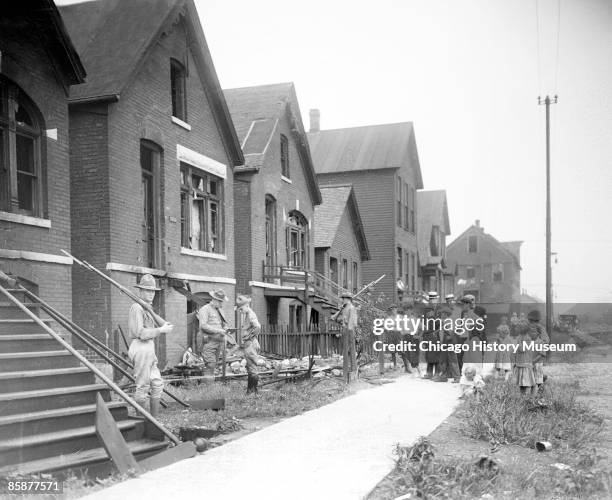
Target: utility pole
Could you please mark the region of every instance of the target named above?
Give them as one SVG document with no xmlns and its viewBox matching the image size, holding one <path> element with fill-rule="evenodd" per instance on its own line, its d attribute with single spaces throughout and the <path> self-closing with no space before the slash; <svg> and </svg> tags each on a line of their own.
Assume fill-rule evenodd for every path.
<svg viewBox="0 0 612 500">
<path fill-rule="evenodd" d="M 550 189 L 550 105 L 558 103 L 558 96 L 556 95 L 552 98 L 547 95 L 543 100 L 538 96 L 538 105 L 545 105 L 546 123 L 546 330 L 550 337 L 552 334 L 552 309 L 553 305 L 552 294 L 551 237 L 551 212 Z"/>
</svg>

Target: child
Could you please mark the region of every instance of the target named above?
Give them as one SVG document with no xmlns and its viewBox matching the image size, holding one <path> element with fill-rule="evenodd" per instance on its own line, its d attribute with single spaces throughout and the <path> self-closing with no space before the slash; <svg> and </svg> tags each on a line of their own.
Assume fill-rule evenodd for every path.
<svg viewBox="0 0 612 500">
<path fill-rule="evenodd" d="M 544 382 L 543 362 L 545 358 L 544 352 L 538 351 L 537 346 L 533 354 L 533 368 L 535 385 L 532 388 L 532 393 L 535 394 L 540 390 L 541 386 Z M 537 328 L 529 328 L 529 336 L 536 346 L 544 344 L 544 343 Z"/>
<path fill-rule="evenodd" d="M 506 350 L 500 349 L 496 351 L 495 366 L 497 373 L 498 378 L 502 377 L 507 381 L 509 377 L 512 369 L 511 351 L 507 348 L 512 344 L 512 340 L 510 337 L 510 329 L 506 324 L 502 324 L 497 327 L 498 338 L 497 343 L 500 346 L 504 345 Z"/>
<path fill-rule="evenodd" d="M 461 397 L 467 397 L 472 395 L 476 395 L 485 384 L 485 383 L 481 376 L 477 374 L 476 368 L 473 366 L 466 366 L 463 371 L 463 374 L 460 379 Z"/>
<path fill-rule="evenodd" d="M 526 328 L 522 328 L 521 333 L 518 338 L 518 347 L 515 358 L 513 369 L 513 375 L 515 383 L 519 386 L 521 393 L 526 393 L 531 390 L 535 385 L 535 380 L 533 366 L 533 351 L 525 348 L 524 343 L 530 342 L 531 338 Z"/>
</svg>

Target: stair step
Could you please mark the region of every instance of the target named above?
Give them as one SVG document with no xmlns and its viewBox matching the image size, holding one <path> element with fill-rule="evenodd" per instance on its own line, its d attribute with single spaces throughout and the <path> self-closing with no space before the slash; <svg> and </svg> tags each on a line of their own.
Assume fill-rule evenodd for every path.
<svg viewBox="0 0 612 500">
<path fill-rule="evenodd" d="M 106 402 L 110 400 L 109 388 L 104 384 L 90 384 L 78 386 L 62 387 L 0 394 L 0 416 L 10 415 L 29 412 L 39 411 L 42 409 L 55 409 L 70 406 L 78 406 L 86 404 L 93 404 L 99 391 Z"/>
<path fill-rule="evenodd" d="M 7 439 L 0 441 L 0 467 L 8 465 L 77 452 L 84 450 L 96 448 L 101 444 L 97 435 L 95 425 L 68 429 L 59 431 Z M 118 427 L 126 439 L 126 434 L 142 422 L 135 420 L 124 420 L 116 423 Z"/>
<path fill-rule="evenodd" d="M 75 406 L 10 415 L 0 417 L 0 439 L 7 439 L 11 437 L 25 436 L 35 434 L 39 434 L 92 425 L 95 423 L 96 403 L 87 405 Z M 110 401 L 106 406 L 116 420 L 125 420 L 128 416 L 127 404 L 122 401 Z"/>
<path fill-rule="evenodd" d="M 0 319 L 30 319 L 28 315 L 22 310 L 12 302 L 6 301 L 0 301 Z M 34 314 L 39 315 L 40 305 L 39 303 L 30 302 L 26 302 L 22 304 L 34 313 Z"/>
<path fill-rule="evenodd" d="M 51 388 L 60 386 L 63 387 L 81 385 L 94 383 L 95 376 L 86 366 L 77 366 L 66 368 L 56 368 L 41 370 L 37 370 L 6 372 L 0 372 L 0 393 L 17 392 Z"/>
<path fill-rule="evenodd" d="M 23 334 L 0 335 L 0 353 L 2 353 L 36 351 L 48 351 L 57 350 L 57 348 L 61 346 L 56 339 L 47 333 L 31 334 Z"/>
<path fill-rule="evenodd" d="M 53 351 L 23 352 L 0 353 L 0 372 L 7 372 L 31 370 L 40 370 L 54 368 L 63 368 L 79 366 L 79 361 L 68 350 L 57 350 Z"/>
<path fill-rule="evenodd" d="M 94 465 L 108 461 L 108 456 L 106 450 L 102 447 L 97 448 L 50 458 L 41 459 L 4 467 L 0 467 L 0 476 L 6 476 L 10 474 L 26 475 L 45 472 L 49 473 L 69 468 L 74 469 L 89 467 Z M 155 441 L 144 439 L 140 439 L 126 443 L 130 450 L 138 458 L 144 458 L 144 456 L 149 455 L 167 448 L 169 442 Z"/>
<path fill-rule="evenodd" d="M 30 334 L 45 333 L 45 331 L 35 320 L 30 318 L 31 319 L 0 319 L 0 335 L 22 334 L 20 333 Z M 48 319 L 40 319 L 48 326 L 52 325 L 52 320 Z"/>
</svg>

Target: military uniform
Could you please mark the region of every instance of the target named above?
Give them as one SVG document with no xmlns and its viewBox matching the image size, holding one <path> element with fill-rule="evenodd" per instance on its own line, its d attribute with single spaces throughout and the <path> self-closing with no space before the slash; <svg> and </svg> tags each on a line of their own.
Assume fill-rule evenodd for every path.
<svg viewBox="0 0 612 500">
<path fill-rule="evenodd" d="M 239 295 L 236 300 L 237 309 L 240 321 L 238 334 L 240 339 L 240 348 L 234 353 L 242 356 L 246 359 L 247 381 L 247 393 L 257 392 L 258 378 L 258 368 L 259 352 L 260 346 L 257 337 L 261 330 L 261 325 L 255 313 L 249 306 L 250 298 L 244 295 Z"/>
<path fill-rule="evenodd" d="M 348 376 L 349 372 L 353 374 L 357 372 L 355 331 L 358 325 L 358 320 L 357 311 L 352 302 L 348 302 L 340 310 L 332 316 L 333 320 L 338 322 L 342 325 L 343 345 L 343 368 L 345 379 L 350 380 Z"/>
<path fill-rule="evenodd" d="M 210 303 L 202 307 L 198 312 L 197 316 L 199 323 L 199 328 L 202 333 L 202 343 L 201 354 L 205 364 L 205 375 L 214 377 L 214 371 L 218 361 L 219 355 L 223 347 L 226 323 L 220 311 Z"/>
</svg>

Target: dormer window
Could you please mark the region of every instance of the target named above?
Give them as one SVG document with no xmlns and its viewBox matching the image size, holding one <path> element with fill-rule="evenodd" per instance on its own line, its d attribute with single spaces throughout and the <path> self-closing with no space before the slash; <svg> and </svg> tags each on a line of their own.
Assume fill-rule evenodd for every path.
<svg viewBox="0 0 612 500">
<path fill-rule="evenodd" d="M 171 86 L 172 108 L 172 116 L 184 122 L 187 122 L 186 107 L 186 72 L 184 67 L 181 63 L 174 59 L 171 59 Z"/>
<path fill-rule="evenodd" d="M 286 136 L 281 134 L 280 141 L 280 146 L 281 168 L 281 174 L 288 179 L 290 179 L 289 156 L 289 144 L 288 140 Z"/>
</svg>

